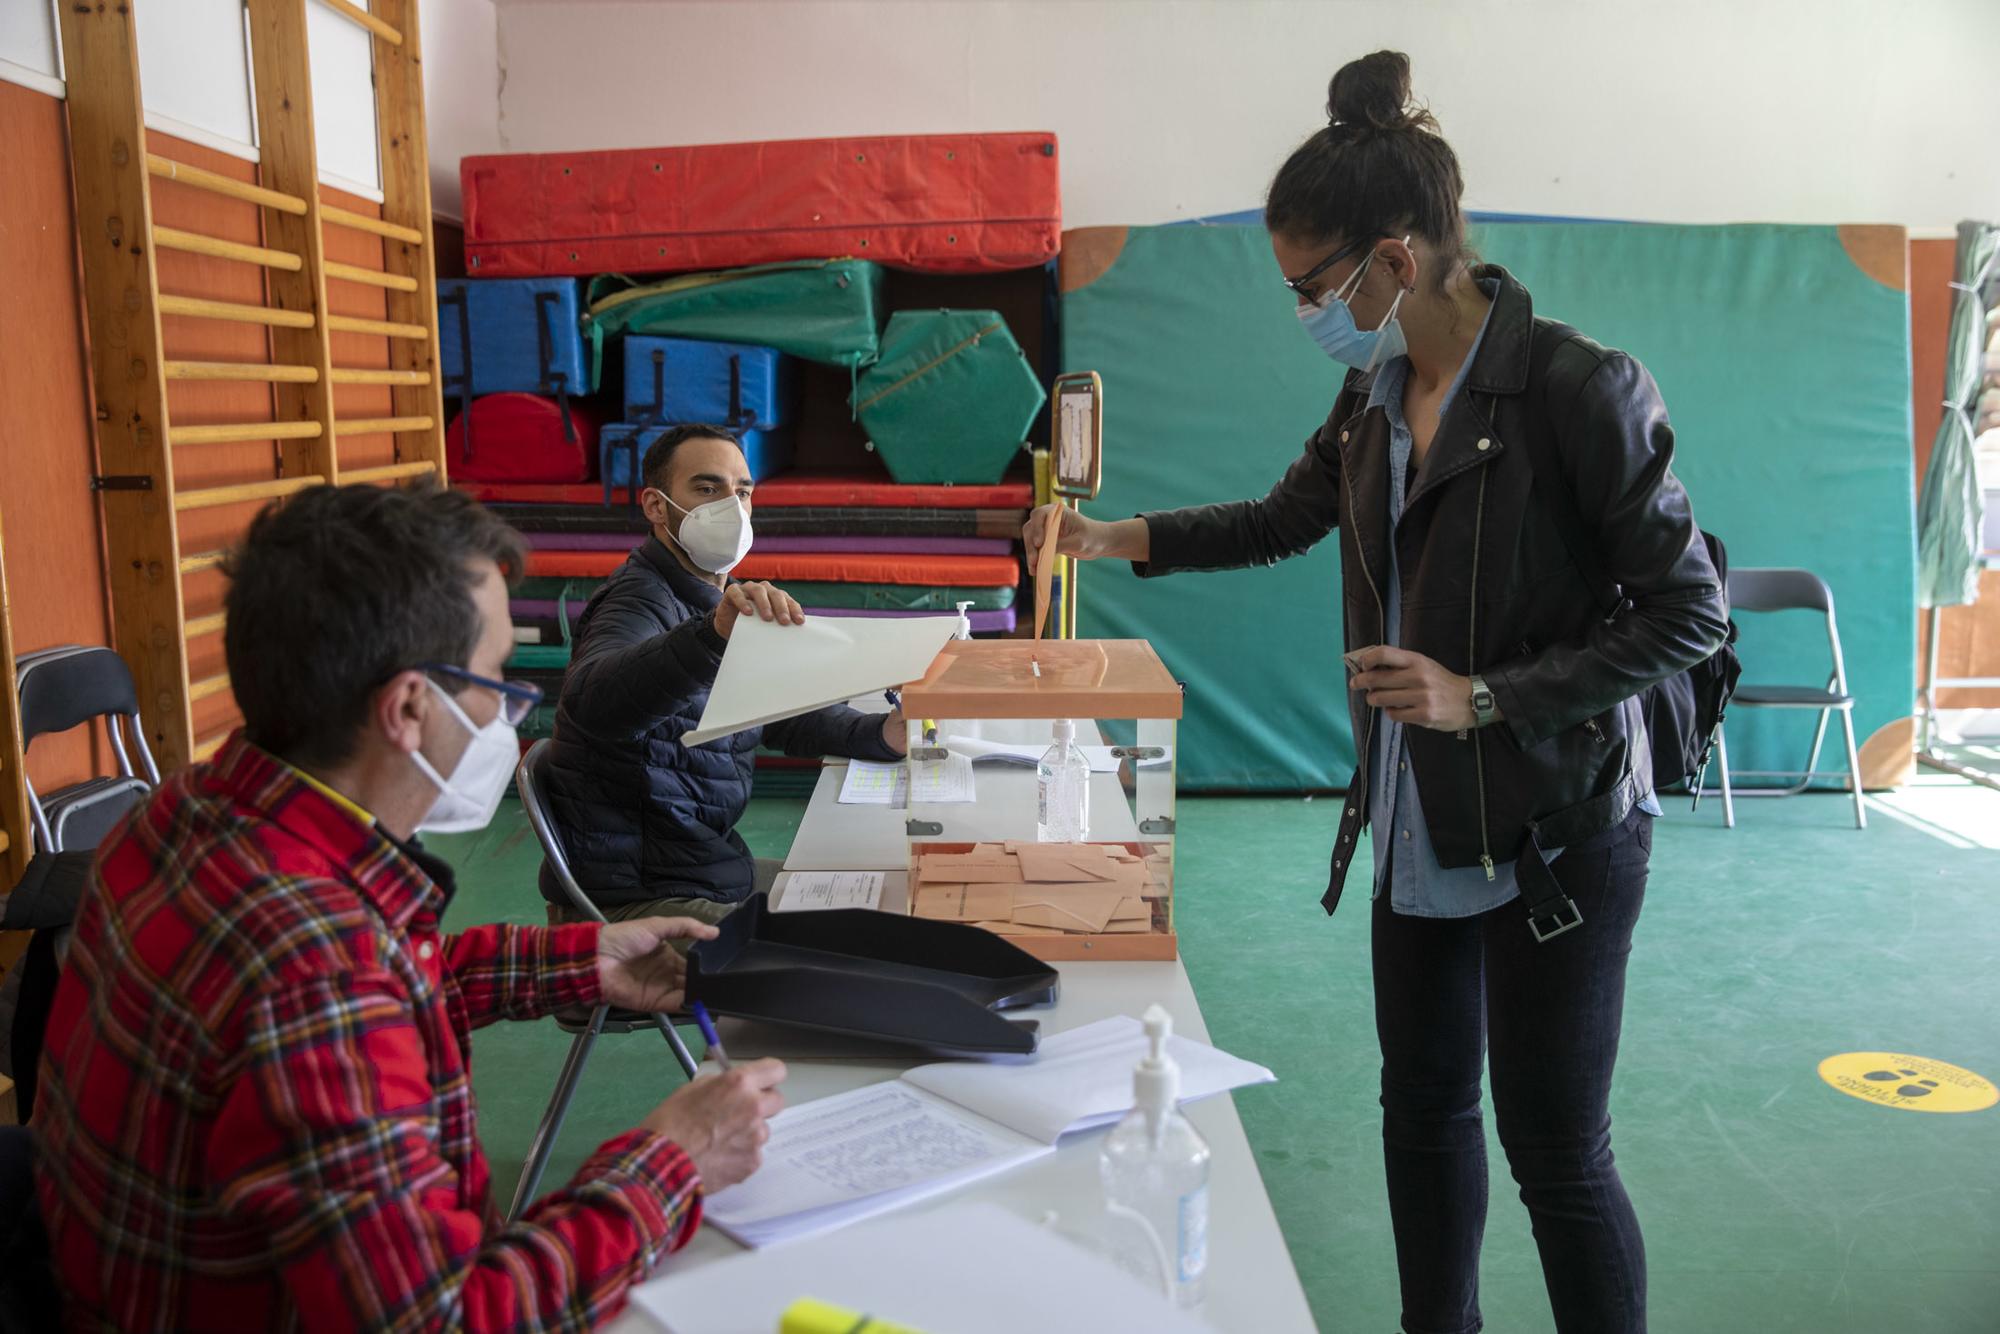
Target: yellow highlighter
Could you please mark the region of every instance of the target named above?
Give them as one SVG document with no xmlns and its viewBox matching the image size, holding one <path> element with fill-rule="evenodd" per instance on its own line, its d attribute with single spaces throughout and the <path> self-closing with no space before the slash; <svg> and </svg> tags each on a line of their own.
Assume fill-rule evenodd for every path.
<svg viewBox="0 0 2000 1334">
<path fill-rule="evenodd" d="M 923 1334 L 913 1327 L 897 1324 L 810 1298 L 803 1298 L 796 1301 L 781 1314 L 779 1334 Z"/>
</svg>

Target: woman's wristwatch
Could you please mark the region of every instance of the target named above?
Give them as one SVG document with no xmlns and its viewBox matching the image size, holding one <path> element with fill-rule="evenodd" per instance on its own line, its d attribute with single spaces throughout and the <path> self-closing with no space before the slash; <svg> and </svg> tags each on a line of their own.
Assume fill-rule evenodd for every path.
<svg viewBox="0 0 2000 1334">
<path fill-rule="evenodd" d="M 1470 679 L 1471 691 L 1471 704 L 1475 717 L 1475 726 L 1483 728 L 1499 721 L 1499 709 L 1496 697 L 1481 675 L 1472 675 Z"/>
</svg>

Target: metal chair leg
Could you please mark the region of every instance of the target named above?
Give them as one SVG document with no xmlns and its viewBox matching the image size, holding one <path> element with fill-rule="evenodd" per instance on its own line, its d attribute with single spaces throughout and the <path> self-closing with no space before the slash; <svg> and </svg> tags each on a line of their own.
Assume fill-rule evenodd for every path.
<svg viewBox="0 0 2000 1334">
<path fill-rule="evenodd" d="M 1719 726 L 1717 732 L 1717 761 L 1720 769 L 1721 791 L 1725 828 L 1734 829 L 1736 824 L 1725 730 Z"/>
<path fill-rule="evenodd" d="M 652 1016 L 688 1079 L 692 1080 L 696 1076 L 697 1066 L 689 1050 L 675 1028 L 669 1015 L 657 1013 Z"/>
<path fill-rule="evenodd" d="M 507 1214 L 508 1222 L 516 1219 L 533 1199 L 594 1044 L 600 1034 L 609 1007 L 600 1005 L 593 1012 L 589 1027 L 575 1036 L 565 1060 L 556 1086 L 536 1132 Z"/>
<path fill-rule="evenodd" d="M 1804 790 L 1811 785 L 1812 776 L 1817 770 L 1818 757 L 1822 750 L 1832 710 L 1821 710 L 1816 727 L 1813 745 L 1801 778 L 1800 791 Z M 1851 716 L 1851 712 L 1843 710 L 1843 716 Z"/>
<path fill-rule="evenodd" d="M 1832 709 L 1828 708 L 1820 711 L 1807 759 L 1796 782 L 1787 787 L 1777 788 L 1757 788 L 1747 791 L 1745 795 L 1761 798 L 1781 798 L 1805 794 L 1809 790 L 1817 772 L 1818 757 L 1823 750 L 1825 737 Z"/>
<path fill-rule="evenodd" d="M 1857 829 L 1866 829 L 1866 822 L 1862 779 L 1859 765 L 1851 709 L 1843 709 L 1841 713 L 1853 796 Z"/>
</svg>

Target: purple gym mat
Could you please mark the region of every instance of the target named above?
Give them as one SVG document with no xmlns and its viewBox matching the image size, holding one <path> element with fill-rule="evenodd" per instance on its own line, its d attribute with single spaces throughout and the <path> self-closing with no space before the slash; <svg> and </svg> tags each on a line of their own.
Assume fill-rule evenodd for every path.
<svg viewBox="0 0 2000 1334">
<path fill-rule="evenodd" d="M 560 616 L 559 604 L 557 600 L 513 599 L 510 603 L 510 616 L 517 622 L 527 621 L 554 620 Z M 581 613 L 588 598 L 579 596 L 567 603 L 568 613 L 572 623 Z"/>
<path fill-rule="evenodd" d="M 998 610 L 972 610 L 967 613 L 974 632 L 1010 633 L 1016 628 L 1017 618 L 1015 608 Z M 510 604 L 511 616 L 518 621 L 553 620 L 560 614 L 556 600 L 514 599 Z M 894 618 L 948 615 L 952 613 L 872 610 L 824 609 L 807 607 L 808 615 L 829 617 Z M 580 598 L 569 603 L 569 615 L 573 619 L 581 613 L 584 600 Z"/>
<path fill-rule="evenodd" d="M 758 538 L 753 550 L 765 554 L 845 552 L 905 555 L 1009 555 L 1016 545 L 1007 538 L 848 536 L 771 536 Z M 589 533 L 530 533 L 525 534 L 531 549 L 545 551 L 615 551 L 635 549 L 644 539 L 645 534 Z"/>
</svg>

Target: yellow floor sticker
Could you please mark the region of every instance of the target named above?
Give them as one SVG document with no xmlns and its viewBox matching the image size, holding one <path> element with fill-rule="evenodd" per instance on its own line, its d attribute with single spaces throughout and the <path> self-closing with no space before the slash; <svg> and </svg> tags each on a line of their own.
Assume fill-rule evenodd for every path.
<svg viewBox="0 0 2000 1334">
<path fill-rule="evenodd" d="M 2000 1090 L 1990 1081 L 1966 1069 L 1935 1060 L 1903 1054 L 1878 1052 L 1849 1052 L 1825 1058 L 1817 1067 L 1821 1078 L 1831 1086 L 1854 1097 L 1880 1105 L 1921 1112 L 1960 1113 L 1986 1109 L 2000 1102 Z"/>
</svg>

